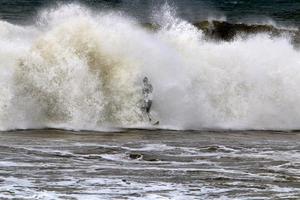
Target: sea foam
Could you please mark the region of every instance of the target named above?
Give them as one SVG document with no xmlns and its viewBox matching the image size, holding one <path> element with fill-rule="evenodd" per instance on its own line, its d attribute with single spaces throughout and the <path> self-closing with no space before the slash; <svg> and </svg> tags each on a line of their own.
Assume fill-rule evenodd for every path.
<svg viewBox="0 0 300 200">
<path fill-rule="evenodd" d="M 138 20 L 118 11 L 92 11 L 82 5 L 68 4 L 41 12 L 32 26 L 13 25 L 4 21 L 0 21 L 0 85 L 0 130 L 39 128 L 52 127 L 79 130 L 102 130 L 109 127 L 149 127 L 140 109 L 142 94 L 142 78 L 146 75 L 154 86 L 154 94 L 152 115 L 161 122 L 159 128 L 187 129 L 300 129 L 300 52 L 292 46 L 289 36 L 272 37 L 267 34 L 257 34 L 247 37 L 237 37 L 229 42 L 207 40 L 202 32 L 190 23 L 177 17 L 175 12 L 167 5 L 154 13 L 152 19 L 160 28 L 155 31 L 146 29 Z"/>
</svg>

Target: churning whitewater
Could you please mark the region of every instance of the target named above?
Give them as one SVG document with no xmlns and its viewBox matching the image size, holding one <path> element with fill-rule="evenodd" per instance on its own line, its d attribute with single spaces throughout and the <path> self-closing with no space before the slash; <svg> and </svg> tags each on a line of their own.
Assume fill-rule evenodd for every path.
<svg viewBox="0 0 300 200">
<path fill-rule="evenodd" d="M 2 20 L 0 26 L 0 130 L 7 130 L 52 127 L 79 130 L 100 130 L 121 127 L 150 127 L 141 111 L 142 87 L 142 78 L 148 76 L 154 88 L 152 114 L 161 121 L 159 128 L 186 129 L 300 129 L 300 53 L 291 43 L 289 36 L 272 37 L 267 34 L 258 34 L 247 37 L 237 37 L 232 41 L 210 41 L 205 38 L 203 32 L 188 22 L 177 17 L 174 11 L 167 5 L 159 11 L 153 12 L 152 21 L 161 27 L 154 31 L 143 26 L 138 20 L 116 11 L 92 11 L 82 5 L 70 4 L 42 11 L 31 26 L 14 25 Z"/>
</svg>

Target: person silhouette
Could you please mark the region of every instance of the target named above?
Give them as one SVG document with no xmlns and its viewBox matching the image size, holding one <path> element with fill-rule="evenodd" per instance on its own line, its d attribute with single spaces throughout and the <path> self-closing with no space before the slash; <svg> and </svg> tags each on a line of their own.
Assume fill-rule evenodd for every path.
<svg viewBox="0 0 300 200">
<path fill-rule="evenodd" d="M 152 120 L 151 117 L 150 112 L 152 104 L 152 97 L 153 87 L 150 83 L 149 79 L 146 77 L 144 77 L 143 82 L 143 87 L 142 91 L 144 98 L 143 100 L 142 111 L 145 112 L 150 122 Z"/>
</svg>

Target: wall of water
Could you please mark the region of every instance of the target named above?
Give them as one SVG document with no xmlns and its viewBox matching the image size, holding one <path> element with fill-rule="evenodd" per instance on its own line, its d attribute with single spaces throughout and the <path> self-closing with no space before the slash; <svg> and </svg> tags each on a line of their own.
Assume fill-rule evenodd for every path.
<svg viewBox="0 0 300 200">
<path fill-rule="evenodd" d="M 208 41 L 201 31 L 188 22 L 178 17 L 172 7 L 166 5 L 152 13 L 151 19 L 161 26 L 156 32 L 143 27 L 138 20 L 119 12 L 107 11 L 96 12 L 78 4 L 69 4 L 51 9 L 46 9 L 37 16 L 35 24 L 28 26 L 14 25 L 2 20 L 0 26 L 0 130 L 53 127 L 80 130 L 101 130 L 119 127 L 149 127 L 140 109 L 142 94 L 142 78 L 147 75 L 154 87 L 152 115 L 160 121 L 160 128 L 183 129 L 300 129 L 300 52 L 291 45 L 289 36 L 272 37 L 267 34 L 258 34 L 247 37 L 236 37 L 232 42 Z"/>
</svg>

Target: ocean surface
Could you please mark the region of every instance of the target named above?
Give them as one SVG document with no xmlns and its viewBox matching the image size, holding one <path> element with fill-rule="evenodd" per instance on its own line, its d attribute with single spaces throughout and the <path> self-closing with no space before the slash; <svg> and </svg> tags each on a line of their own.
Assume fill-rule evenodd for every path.
<svg viewBox="0 0 300 200">
<path fill-rule="evenodd" d="M 200 132 L 128 130 L 116 133 L 101 133 L 81 132 L 75 133 L 66 131 L 46 130 L 34 130 L 36 131 L 6 132 L 0 133 L 0 199 L 27 199 L 34 200 L 38 199 L 47 200 L 84 199 L 107 200 L 113 199 L 180 200 L 188 199 L 213 200 L 268 200 L 279 199 L 298 200 L 300 195 L 300 133 L 258 131 L 240 132 Z"/>
<path fill-rule="evenodd" d="M 247 1 L 189 0 L 160 1 L 130 0 L 99 1 L 93 0 L 79 1 L 39 0 L 0 0 L 0 199 L 75 199 L 196 199 L 215 200 L 300 199 L 300 38 L 300 0 Z M 153 125 L 141 110 L 143 101 L 142 80 L 146 75 L 153 86 L 153 102 L 151 110 L 153 121 L 160 121 L 159 125 Z"/>
</svg>

